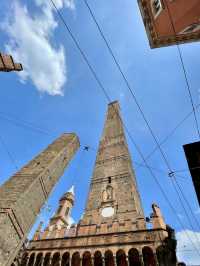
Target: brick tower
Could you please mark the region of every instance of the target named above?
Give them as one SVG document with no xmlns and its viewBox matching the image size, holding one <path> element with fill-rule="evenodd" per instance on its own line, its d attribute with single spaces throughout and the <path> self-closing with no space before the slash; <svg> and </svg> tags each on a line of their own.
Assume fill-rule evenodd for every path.
<svg viewBox="0 0 200 266">
<path fill-rule="evenodd" d="M 64 171 L 71 159 L 79 147 L 79 140 L 75 134 L 63 134 L 50 145 L 42 152 L 16 173 L 3 184 L 0 188 L 0 266 L 10 266 L 15 257 L 18 253 L 24 242 L 39 213 L 41 208 L 45 202 L 55 184 Z"/>
<path fill-rule="evenodd" d="M 152 213 L 147 221 L 151 223 L 151 229 L 147 229 L 146 222 L 143 211 L 129 152 L 126 141 L 121 118 L 118 102 L 113 102 L 108 105 L 107 115 L 102 137 L 100 142 L 91 183 L 87 202 L 84 214 L 79 222 L 70 226 L 66 222 L 60 223 L 62 215 L 62 220 L 66 221 L 65 210 L 68 205 L 67 215 L 74 202 L 75 195 L 69 192 L 60 201 L 60 206 L 57 212 L 43 232 L 37 233 L 37 238 L 31 241 L 23 255 L 23 259 L 20 265 L 36 266 L 40 265 L 63 266 L 155 266 L 176 266 L 176 243 L 173 229 L 166 225 L 160 209 L 156 204 L 152 204 Z M 51 226 L 53 221 L 57 221 L 57 226 Z"/>
<path fill-rule="evenodd" d="M 84 225 L 91 224 L 112 223 L 116 221 L 124 222 L 129 221 L 131 225 L 129 229 L 140 227 L 145 228 L 144 217 L 143 211 L 134 173 L 132 167 L 131 160 L 126 141 L 121 119 L 119 113 L 119 106 L 117 102 L 108 105 L 107 116 L 102 138 L 100 142 L 90 189 L 87 205 L 83 219 L 80 223 Z"/>
</svg>

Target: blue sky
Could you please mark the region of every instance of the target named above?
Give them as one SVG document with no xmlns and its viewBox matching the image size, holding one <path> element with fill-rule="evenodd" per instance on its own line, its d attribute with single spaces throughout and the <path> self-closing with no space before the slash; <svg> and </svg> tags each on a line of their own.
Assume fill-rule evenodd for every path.
<svg viewBox="0 0 200 266">
<path fill-rule="evenodd" d="M 82 214 L 85 204 L 99 140 L 102 132 L 107 106 L 106 99 L 61 22 L 58 19 L 49 1 L 40 0 L 26 1 L 11 1 L 2 0 L 0 10 L 1 19 L 0 44 L 1 51 L 12 52 L 16 60 L 22 62 L 25 70 L 19 75 L 15 73 L 0 73 L 1 86 L 0 95 L 0 135 L 1 139 L 0 152 L 1 167 L 0 172 L 1 184 L 16 171 L 15 165 L 19 168 L 31 159 L 63 132 L 76 132 L 80 138 L 81 143 L 91 146 L 91 150 L 87 152 L 80 150 L 55 188 L 49 199 L 49 203 L 52 207 L 50 212 L 43 211 L 36 224 L 42 219 L 47 222 L 50 215 L 55 211 L 60 196 L 75 183 L 76 200 L 72 215 L 73 219 L 77 222 Z M 137 4 L 135 0 L 88 1 L 92 9 L 115 53 L 130 84 L 136 95 L 149 122 L 159 141 L 163 140 L 171 131 L 192 109 L 176 46 L 150 50 L 147 38 Z M 83 1 L 56 0 L 61 12 L 69 25 L 112 100 L 119 100 L 124 121 L 142 152 L 146 156 L 154 149 L 155 144 L 134 102 L 100 36 Z M 178 238 L 181 244 L 178 256 L 189 263 L 198 263 L 200 259 L 192 248 L 183 231 L 147 169 L 134 164 L 139 188 L 146 216 L 151 213 L 151 205 L 154 201 L 159 205 L 164 215 L 166 222 L 176 229 Z M 182 145 L 198 140 L 193 116 L 190 116 L 162 147 L 168 159 L 173 170 L 187 169 L 187 165 L 184 155 Z M 163 170 L 162 173 L 155 171 L 156 175 L 183 223 L 194 241 L 200 247 L 196 237 L 200 237 L 199 229 L 194 222 L 195 234 L 190 226 L 181 207 L 171 183 L 166 166 L 157 150 L 148 161 L 150 166 Z M 195 105 L 200 104 L 199 70 L 200 66 L 199 58 L 200 50 L 199 43 L 181 45 L 181 49 L 188 76 Z M 185 194 L 197 219 L 200 217 L 200 212 L 189 172 L 180 173 L 184 178 L 176 177 Z M 127 136 L 130 151 L 133 161 L 138 163 L 142 161 L 133 144 Z M 6 150 L 12 154 L 15 164 L 11 160 Z M 46 132 L 38 132 L 35 128 L 39 128 Z M 199 109 L 197 115 L 200 124 Z M 28 128 L 27 123 L 34 126 Z"/>
</svg>

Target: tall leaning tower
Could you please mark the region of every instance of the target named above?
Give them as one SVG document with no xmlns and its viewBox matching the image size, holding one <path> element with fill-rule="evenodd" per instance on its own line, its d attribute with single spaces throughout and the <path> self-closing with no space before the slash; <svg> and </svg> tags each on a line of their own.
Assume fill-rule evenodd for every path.
<svg viewBox="0 0 200 266">
<path fill-rule="evenodd" d="M 65 133 L 58 138 L 42 152 L 6 181 L 0 188 L 0 266 L 10 266 L 16 256 L 21 248 L 41 209 L 59 178 L 63 173 L 73 156 L 79 147 L 79 139 L 74 133 Z"/>
<path fill-rule="evenodd" d="M 174 238 L 174 231 L 165 222 L 160 209 L 156 204 L 152 204 L 152 213 L 147 221 L 151 223 L 151 228 L 147 227 L 135 176 L 123 128 L 123 124 L 120 115 L 120 110 L 118 102 L 113 102 L 108 105 L 106 120 L 102 136 L 100 142 L 90 186 L 88 198 L 84 214 L 78 224 L 70 226 L 68 222 L 69 214 L 74 202 L 75 196 L 72 192 L 68 192 L 61 198 L 59 207 L 56 213 L 51 219 L 49 224 L 43 232 L 37 232 L 34 238 L 29 244 L 23 255 L 23 259 L 20 265 L 36 266 L 40 265 L 63 266 L 151 266 L 176 266 L 176 242 Z"/>
</svg>

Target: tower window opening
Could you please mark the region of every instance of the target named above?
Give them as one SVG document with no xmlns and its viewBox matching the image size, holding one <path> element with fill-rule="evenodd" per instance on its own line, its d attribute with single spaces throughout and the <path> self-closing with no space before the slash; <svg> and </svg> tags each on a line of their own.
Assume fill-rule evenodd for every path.
<svg viewBox="0 0 200 266">
<path fill-rule="evenodd" d="M 57 211 L 57 215 L 58 214 L 61 212 L 62 206 L 63 205 L 60 205 Z"/>
<path fill-rule="evenodd" d="M 111 177 L 108 177 L 108 182 L 110 185 L 111 181 Z"/>
<path fill-rule="evenodd" d="M 161 0 L 153 0 L 152 3 L 152 7 L 154 16 L 157 17 L 159 15 L 163 8 L 162 5 Z"/>
<path fill-rule="evenodd" d="M 67 207 L 65 213 L 66 218 L 67 217 L 69 213 L 69 207 Z"/>
</svg>

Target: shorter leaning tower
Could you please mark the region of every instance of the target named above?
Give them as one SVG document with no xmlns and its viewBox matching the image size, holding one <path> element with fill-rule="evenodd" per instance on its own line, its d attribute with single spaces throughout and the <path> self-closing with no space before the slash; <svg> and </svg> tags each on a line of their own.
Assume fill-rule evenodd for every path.
<svg viewBox="0 0 200 266">
<path fill-rule="evenodd" d="M 69 191 L 62 196 L 59 202 L 59 207 L 57 210 L 56 214 L 50 219 L 50 223 L 49 224 L 42 235 L 42 238 L 46 239 L 47 238 L 56 238 L 60 236 L 62 234 L 64 235 L 70 225 L 70 218 L 71 210 L 73 206 L 74 202 L 74 188 L 72 187 Z M 39 234 L 35 235 L 34 238 L 35 240 L 39 240 L 41 237 L 40 231 Z"/>
<path fill-rule="evenodd" d="M 65 194 L 60 200 L 59 208 L 56 213 L 51 219 L 49 225 L 43 232 L 38 232 L 25 251 L 21 265 L 26 266 L 113 266 L 175 266 L 177 261 L 176 258 L 176 241 L 174 238 L 174 232 L 165 222 L 160 209 L 156 204 L 152 204 L 152 213 L 148 219 L 145 218 L 134 172 L 123 128 L 123 124 L 120 115 L 120 109 L 117 102 L 114 102 L 109 105 L 105 124 L 97 155 L 90 186 L 88 198 L 84 214 L 78 224 L 69 226 L 69 214 L 74 202 L 74 195 L 72 191 Z M 147 229 L 147 222 L 151 222 L 151 229 Z"/>
</svg>

